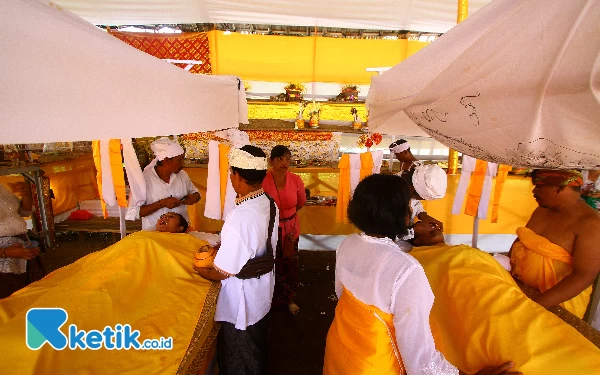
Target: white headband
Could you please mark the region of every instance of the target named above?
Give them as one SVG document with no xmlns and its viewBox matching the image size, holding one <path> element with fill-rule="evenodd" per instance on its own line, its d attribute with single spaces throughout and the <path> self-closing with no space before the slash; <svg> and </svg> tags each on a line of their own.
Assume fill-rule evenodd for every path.
<svg viewBox="0 0 600 375">
<path fill-rule="evenodd" d="M 163 137 L 156 140 L 150 144 L 150 146 L 157 160 L 161 161 L 166 158 L 170 158 L 178 156 L 184 154 L 184 150 L 179 143 L 166 137 Z"/>
<path fill-rule="evenodd" d="M 228 154 L 229 165 L 232 167 L 236 167 L 242 169 L 267 170 L 268 166 L 267 159 L 264 157 L 258 157 L 254 156 L 247 152 L 237 148 L 232 148 Z"/>
<path fill-rule="evenodd" d="M 409 149 L 410 148 L 410 144 L 407 142 L 403 142 L 405 143 L 397 144 L 394 147 L 390 148 L 390 151 L 395 154 L 396 153 L 400 153 Z"/>
<path fill-rule="evenodd" d="M 443 198 L 445 195 L 447 187 L 447 176 L 443 169 L 436 165 L 431 164 L 429 165 L 417 164 L 415 168 L 412 179 L 413 186 L 418 194 L 425 200 L 430 200 Z"/>
</svg>

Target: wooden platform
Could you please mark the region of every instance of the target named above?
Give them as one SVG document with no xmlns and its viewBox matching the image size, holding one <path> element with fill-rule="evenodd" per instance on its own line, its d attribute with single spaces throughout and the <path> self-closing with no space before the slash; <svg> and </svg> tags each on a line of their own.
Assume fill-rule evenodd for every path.
<svg viewBox="0 0 600 375">
<path fill-rule="evenodd" d="M 120 233 L 119 218 L 110 217 L 105 219 L 100 217 L 93 217 L 92 219 L 86 220 L 66 220 L 54 225 L 56 231 L 65 231 L 88 232 L 97 232 Z M 142 229 L 141 219 L 136 221 L 126 221 L 126 232 L 131 233 L 139 231 Z"/>
</svg>

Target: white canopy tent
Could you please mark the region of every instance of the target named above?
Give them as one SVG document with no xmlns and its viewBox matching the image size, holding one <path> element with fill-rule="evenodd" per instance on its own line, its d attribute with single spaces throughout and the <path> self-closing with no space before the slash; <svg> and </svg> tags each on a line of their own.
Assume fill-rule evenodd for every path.
<svg viewBox="0 0 600 375">
<path fill-rule="evenodd" d="M 515 166 L 554 168 L 600 168 L 600 41 L 600 0 L 572 0 L 568 2 L 539 0 L 495 0 L 429 46 L 381 75 L 373 77 L 367 103 L 370 109 L 370 129 L 388 132 L 392 129 L 401 129 L 414 123 L 438 141 L 461 152 L 483 160 Z"/>
<path fill-rule="evenodd" d="M 303 26 L 318 26 L 340 28 L 391 30 L 408 30 L 438 33 L 446 32 L 456 24 L 457 12 L 457 0 L 326 0 L 306 0 L 302 1 L 292 0 L 170 0 L 121 0 L 117 1 L 89 0 L 55 0 L 57 4 L 68 9 L 93 24 L 110 25 L 134 25 L 175 23 L 234 23 Z M 475 12 L 491 0 L 469 0 L 470 13 Z"/>
<path fill-rule="evenodd" d="M 153 57 L 125 44 L 65 10 L 36 0 L 6 0 L 0 4 L 0 22 L 3 26 L 0 36 L 0 89 L 0 128 L 2 132 L 0 143 L 34 143 L 151 136 L 188 133 L 237 127 L 239 123 L 247 123 L 247 107 L 244 91 L 236 77 L 195 75 Z"/>
</svg>

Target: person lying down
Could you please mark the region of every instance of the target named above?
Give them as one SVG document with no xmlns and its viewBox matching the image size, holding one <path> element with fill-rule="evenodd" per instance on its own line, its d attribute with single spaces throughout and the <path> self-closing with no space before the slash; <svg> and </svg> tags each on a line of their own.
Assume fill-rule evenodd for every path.
<svg viewBox="0 0 600 375">
<path fill-rule="evenodd" d="M 160 232 L 177 233 L 186 233 L 189 225 L 187 221 L 181 214 L 174 212 L 168 212 L 161 215 L 157 221 L 156 226 L 156 231 Z"/>
<path fill-rule="evenodd" d="M 515 369 L 527 374 L 600 374 L 600 351 L 571 326 L 527 297 L 519 288 L 510 274 L 492 255 L 466 245 L 451 246 L 445 244 L 442 231 L 437 228 L 427 228 L 425 223 L 416 223 L 421 228 L 415 228 L 414 247 L 410 254 L 421 263 L 435 296 L 430 322 L 435 341 L 448 360 L 460 364 L 467 372 L 476 370 L 477 366 L 469 363 L 473 357 L 488 359 L 481 364 L 487 363 L 494 357 L 503 358 L 502 352 L 516 363 Z"/>
<path fill-rule="evenodd" d="M 324 374 L 356 373 L 348 369 L 375 367 L 380 374 L 399 373 L 401 368 L 408 374 L 457 374 L 459 369 L 466 374 L 516 372 L 527 374 L 600 374 L 600 350 L 567 323 L 531 300 L 521 291 L 511 276 L 490 254 L 465 245 L 451 246 L 443 244 L 443 236 L 440 230 L 415 230 L 415 245 L 429 245 L 414 247 L 409 254 L 399 254 L 402 250 L 391 239 L 402 233 L 389 227 L 373 227 L 374 220 L 364 217 L 364 213 L 382 211 L 369 209 L 379 204 L 384 207 L 397 203 L 393 191 L 399 189 L 397 181 L 381 181 L 368 188 L 377 192 L 361 206 L 367 210 L 351 213 L 352 201 L 348 211 L 350 220 L 358 217 L 356 225 L 366 233 L 349 235 L 341 244 L 336 255 L 336 292 L 339 299 L 335 317 L 327 338 Z M 427 314 L 418 327 L 414 324 L 408 324 L 409 315 L 418 311 Z M 420 273 L 426 277 L 429 285 L 416 285 L 411 275 Z M 387 290 L 391 295 L 397 290 L 396 297 L 386 302 L 381 300 Z M 373 285 L 369 280 L 378 277 L 393 280 Z M 360 198 L 363 191 L 357 187 L 353 199 Z M 396 263 L 401 258 L 411 262 L 400 267 Z M 406 309 L 394 310 L 394 304 L 405 304 Z M 510 359 L 515 367 L 501 367 Z M 422 303 L 429 293 L 432 302 Z M 395 273 L 404 273 L 403 277 L 395 277 Z M 372 320 L 373 313 L 377 313 L 378 319 Z M 388 187 L 392 196 L 385 196 Z M 489 372 L 489 365 L 498 366 Z M 396 221 L 397 227 L 404 224 Z"/>
<path fill-rule="evenodd" d="M 190 263 L 198 249 L 210 244 L 211 240 L 201 240 L 185 233 L 171 233 L 171 231 L 182 231 L 183 223 L 168 214 L 155 231 L 142 231 L 131 234 L 106 249 L 92 253 L 54 272 L 0 302 L 0 336 L 4 345 L 11 348 L 0 355 L 0 368 L 10 368 L 12 373 L 25 374 L 51 373 L 60 367 L 62 373 L 74 374 L 85 373 L 95 374 L 156 373 L 174 374 L 192 364 L 202 363 L 204 358 L 195 358 L 195 352 L 201 357 L 203 345 L 211 346 L 215 335 L 209 334 L 214 326 L 213 314 L 220 285 L 203 279 L 191 268 Z M 105 347 L 95 350 L 56 350 L 47 342 L 38 350 L 28 349 L 25 328 L 27 312 L 33 308 L 63 308 L 69 317 L 59 330 L 68 336 L 71 323 L 81 330 L 103 330 L 105 326 L 130 325 L 132 331 L 139 331 L 139 342 L 149 339 L 173 338 L 169 350 L 110 350 Z"/>
</svg>

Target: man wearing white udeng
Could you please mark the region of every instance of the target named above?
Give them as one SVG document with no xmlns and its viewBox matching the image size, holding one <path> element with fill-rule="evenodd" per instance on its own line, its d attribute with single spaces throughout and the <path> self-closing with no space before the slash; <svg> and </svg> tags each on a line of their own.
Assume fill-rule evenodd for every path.
<svg viewBox="0 0 600 375">
<path fill-rule="evenodd" d="M 129 206 L 127 218 L 132 219 L 142 218 L 142 230 L 153 230 L 161 215 L 168 212 L 175 212 L 181 214 L 189 223 L 189 217 L 187 211 L 187 206 L 197 203 L 201 197 L 199 192 L 183 169 L 184 155 L 184 150 L 177 142 L 166 137 L 163 137 L 152 142 L 150 146 L 156 158 L 144 169 L 143 173 L 146 186 L 146 198 L 144 203 L 141 207 Z M 129 200 L 131 204 L 135 200 Z"/>
</svg>

